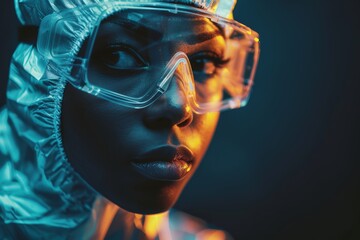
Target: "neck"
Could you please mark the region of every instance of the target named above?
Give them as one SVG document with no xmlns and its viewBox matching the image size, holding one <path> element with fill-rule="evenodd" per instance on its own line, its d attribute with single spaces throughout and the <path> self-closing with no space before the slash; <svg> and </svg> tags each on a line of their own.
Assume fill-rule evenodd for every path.
<svg viewBox="0 0 360 240">
<path fill-rule="evenodd" d="M 92 218 L 95 218 L 97 223 L 95 233 L 93 239 L 104 239 L 109 237 L 111 239 L 112 237 L 120 239 L 139 239 L 136 236 L 142 235 L 141 239 L 145 239 L 152 240 L 158 237 L 158 239 L 171 239 L 168 221 L 168 212 L 151 215 L 136 214 L 123 210 L 116 205 L 102 197 L 98 197 L 94 203 L 93 207 Z"/>
</svg>

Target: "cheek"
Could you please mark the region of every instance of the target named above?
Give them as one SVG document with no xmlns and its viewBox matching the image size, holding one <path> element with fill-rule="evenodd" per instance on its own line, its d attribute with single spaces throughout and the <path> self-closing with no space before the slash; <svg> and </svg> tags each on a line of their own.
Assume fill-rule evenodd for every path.
<svg viewBox="0 0 360 240">
<path fill-rule="evenodd" d="M 114 167 L 123 165 L 123 160 L 130 156 L 134 150 L 128 146 L 122 146 L 132 140 L 129 136 L 133 135 L 133 129 L 139 129 L 139 117 L 128 110 L 126 111 L 115 105 L 77 90 L 68 84 L 65 90 L 62 104 L 61 127 L 63 146 L 68 159 L 74 168 L 83 175 L 91 176 L 95 176 L 110 169 Z"/>
</svg>

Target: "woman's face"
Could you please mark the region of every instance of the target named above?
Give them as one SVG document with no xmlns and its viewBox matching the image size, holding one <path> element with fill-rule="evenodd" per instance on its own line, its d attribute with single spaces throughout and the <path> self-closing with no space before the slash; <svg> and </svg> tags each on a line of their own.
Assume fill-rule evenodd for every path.
<svg viewBox="0 0 360 240">
<path fill-rule="evenodd" d="M 166 211 L 175 203 L 182 190 L 199 165 L 213 135 L 219 117 L 219 113 L 194 114 L 191 109 L 182 82 L 174 76 L 168 89 L 164 94 L 148 107 L 140 109 L 129 108 L 96 97 L 81 91 L 68 84 L 65 89 L 62 105 L 61 130 L 64 149 L 69 161 L 76 171 L 98 192 L 125 210 L 138 213 L 149 214 Z M 135 38 L 140 36 L 114 21 L 104 21 L 99 30 L 93 52 L 94 59 L 90 63 L 88 73 L 90 78 L 111 88 L 112 81 L 107 83 L 106 73 L 121 70 L 120 74 L 111 74 L 111 79 L 117 78 L 118 89 L 123 84 L 132 91 L 138 92 L 137 85 L 132 82 L 141 81 L 152 82 L 151 77 L 146 78 L 146 70 L 141 65 L 150 66 L 156 60 L 147 44 Z M 217 61 L 213 55 L 221 56 L 224 46 L 221 36 L 214 36 L 195 41 L 192 37 L 180 39 L 179 36 L 193 36 L 202 31 L 209 32 L 209 28 L 216 29 L 213 24 L 197 19 L 188 19 L 179 25 L 179 19 L 157 18 L 149 16 L 149 22 L 142 21 L 142 27 L 162 23 L 170 24 L 172 20 L 175 27 L 161 36 L 163 42 L 155 48 L 162 48 L 174 52 L 181 51 L 187 54 L 191 63 L 195 79 L 214 78 Z M 124 83 L 123 79 L 131 79 L 131 83 Z M 131 71 L 123 71 L 131 67 Z M 188 43 L 182 39 L 189 39 Z"/>
</svg>

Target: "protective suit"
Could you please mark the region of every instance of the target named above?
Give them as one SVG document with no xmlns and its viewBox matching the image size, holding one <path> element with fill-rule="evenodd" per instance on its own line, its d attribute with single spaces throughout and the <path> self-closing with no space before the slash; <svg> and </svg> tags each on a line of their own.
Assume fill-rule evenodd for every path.
<svg viewBox="0 0 360 240">
<path fill-rule="evenodd" d="M 130 222 L 134 230 L 127 235 L 137 240 L 142 233 L 149 238 L 164 236 L 170 231 L 175 239 L 195 239 L 195 235 L 201 232 L 197 239 L 205 239 L 206 227 L 198 221 L 179 213 L 163 214 L 156 219 L 162 219 L 157 232 L 149 236 L 143 228 L 146 224 L 146 219 L 142 216 L 125 213 L 119 209 L 118 214 L 108 220 L 113 223 L 109 229 L 99 229 L 98 221 L 105 213 L 111 203 L 96 192 L 77 174 L 69 164 L 63 149 L 59 130 L 62 98 L 66 82 L 51 77 L 52 71 L 33 45 L 20 43 L 12 57 L 7 94 L 7 103 L 0 113 L 0 239 L 96 239 L 105 237 L 107 231 L 120 232 L 124 226 L 115 222 Z M 16 12 L 18 17 L 23 25 L 39 25 L 43 17 L 54 12 L 100 1 L 99 0 L 15 0 Z M 225 0 L 221 1 L 201 0 L 166 0 L 162 2 L 173 2 L 190 3 L 223 16 L 229 16 L 236 1 Z M 192 221 L 192 229 L 186 229 L 184 221 Z M 220 232 L 206 232 L 220 237 L 226 237 Z M 73 53 L 77 51 L 78 45 L 74 45 Z M 123 232 L 113 236 L 124 236 Z M 143 0 L 149 3 L 153 0 Z"/>
</svg>

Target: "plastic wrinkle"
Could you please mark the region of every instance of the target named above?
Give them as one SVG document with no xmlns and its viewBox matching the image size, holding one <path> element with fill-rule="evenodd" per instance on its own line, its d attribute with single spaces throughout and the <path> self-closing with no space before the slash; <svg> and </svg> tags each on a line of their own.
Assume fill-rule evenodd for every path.
<svg viewBox="0 0 360 240">
<path fill-rule="evenodd" d="M 54 12 L 58 12 L 62 10 L 76 7 L 80 5 L 84 5 L 93 3 L 112 2 L 126 2 L 126 0 L 115 1 L 105 0 L 63 0 L 59 1 L 49 0 L 16 0 L 15 3 L 18 17 L 23 24 L 35 25 L 39 25 L 43 17 L 49 14 Z M 228 17 L 231 13 L 236 3 L 236 0 L 156 0 L 133 0 L 130 2 L 162 2 L 179 3 L 192 4 L 200 8 L 206 9 L 212 12 L 215 12 L 221 16 Z"/>
</svg>

